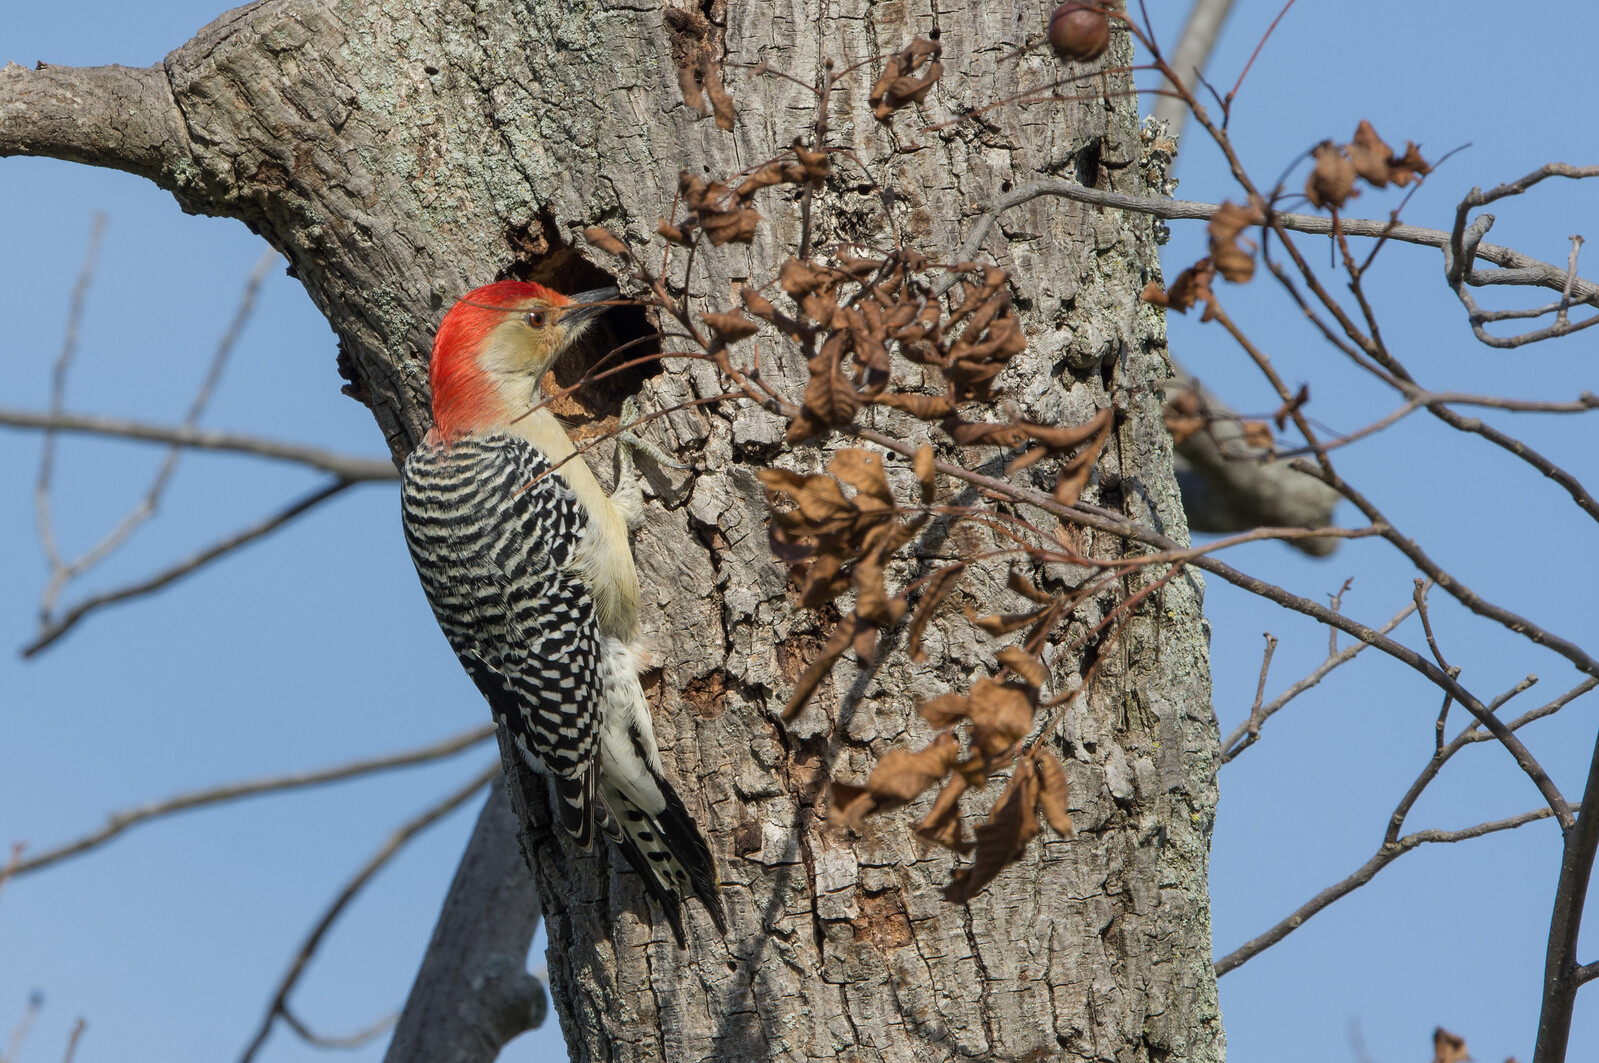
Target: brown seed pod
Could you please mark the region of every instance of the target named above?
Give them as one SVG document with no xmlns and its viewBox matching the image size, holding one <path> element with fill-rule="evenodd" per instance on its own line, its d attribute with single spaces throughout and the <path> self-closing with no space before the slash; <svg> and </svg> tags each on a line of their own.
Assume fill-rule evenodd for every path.
<svg viewBox="0 0 1599 1063">
<path fill-rule="evenodd" d="M 1063 3 L 1055 11 L 1050 20 L 1048 37 L 1054 53 L 1062 60 L 1084 62 L 1097 58 L 1108 49 L 1111 35 L 1109 21 L 1099 8 L 1091 4 Z"/>
</svg>

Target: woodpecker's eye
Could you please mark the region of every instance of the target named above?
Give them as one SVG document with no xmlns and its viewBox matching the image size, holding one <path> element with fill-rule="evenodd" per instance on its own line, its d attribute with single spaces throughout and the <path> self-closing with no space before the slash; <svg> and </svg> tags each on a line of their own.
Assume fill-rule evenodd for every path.
<svg viewBox="0 0 1599 1063">
<path fill-rule="evenodd" d="M 547 314 L 543 311 L 534 311 L 525 315 L 524 320 L 531 328 L 541 328 L 545 326 L 547 322 Z"/>
</svg>

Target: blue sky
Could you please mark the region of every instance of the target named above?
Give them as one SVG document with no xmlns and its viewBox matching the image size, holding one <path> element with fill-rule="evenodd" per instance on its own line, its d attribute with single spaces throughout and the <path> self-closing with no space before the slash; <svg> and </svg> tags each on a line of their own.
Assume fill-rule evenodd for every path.
<svg viewBox="0 0 1599 1063">
<path fill-rule="evenodd" d="M 399 537 L 392 486 L 359 487 L 293 528 L 150 600 L 103 613 L 35 661 L 0 653 L 0 841 L 49 846 L 99 824 L 107 812 L 189 788 L 415 746 L 479 723 L 485 710 L 433 626 Z M 55 1058 L 76 1015 L 89 1021 L 79 1060 L 218 1060 L 238 1055 L 297 943 L 333 892 L 395 826 L 473 774 L 491 755 L 483 748 L 428 768 L 184 816 L 135 830 L 97 854 L 8 885 L 0 899 L 0 1035 L 37 987 L 47 1002 L 25 1059 Z M 1530 1055 L 1559 844 L 1547 823 L 1459 846 L 1418 851 L 1221 983 L 1232 1059 L 1349 1060 L 1352 1020 L 1378 1063 L 1425 1058 L 1435 1023 L 1466 1035 L 1478 1060 Z M 1548 160 L 1591 162 L 1591 125 L 1579 117 L 1598 86 L 1588 58 L 1599 15 L 1571 4 L 1299 2 L 1265 50 L 1241 93 L 1232 128 L 1250 168 L 1268 180 L 1305 148 L 1369 118 L 1393 144 L 1415 138 L 1429 157 L 1471 141 L 1412 201 L 1406 220 L 1444 228 L 1464 190 L 1513 178 Z M 111 216 L 68 400 L 72 409 L 177 421 L 263 244 L 235 222 L 183 216 L 167 195 L 129 176 L 41 160 L 0 161 L 0 311 L 9 325 L 0 405 L 40 408 L 93 212 Z M 1230 950 L 1360 864 L 1376 846 L 1389 811 L 1429 753 L 1438 697 L 1408 671 L 1368 653 L 1271 720 L 1261 744 L 1224 770 L 1212 878 L 1217 953 Z M 1340 469 L 1481 592 L 1579 640 L 1590 637 L 1596 531 L 1559 491 L 1479 440 L 1466 439 L 1422 415 L 1340 456 Z M 338 394 L 334 336 L 296 283 L 275 269 L 205 423 L 380 456 L 383 444 L 366 410 Z M 303 1015 L 333 1033 L 359 1027 L 403 1000 L 476 806 L 431 830 L 379 878 L 335 931 L 295 998 Z M 1390 341 L 1429 387 L 1565 399 L 1595 386 L 1596 333 L 1507 353 L 1474 342 L 1432 251 L 1397 247 L 1385 252 L 1372 283 Z M 313 488 L 314 475 L 250 458 L 187 456 L 159 517 L 81 591 L 137 576 Z M 86 0 L 10 10 L 0 28 L 0 60 L 153 63 L 221 9 L 191 0 L 140 8 Z M 1224 731 L 1248 712 L 1265 629 L 1281 638 L 1267 696 L 1311 669 L 1326 650 L 1326 631 L 1211 581 L 1216 706 Z M 1314 416 L 1346 430 L 1389 411 L 1395 400 L 1342 365 L 1264 281 L 1221 294 L 1291 382 L 1312 382 Z M 1411 573 L 1385 545 L 1354 542 L 1323 563 L 1267 543 L 1235 555 L 1242 566 L 1313 597 L 1356 577 L 1344 608 L 1366 622 L 1384 621 L 1409 598 Z M 5 430 L 0 443 L 0 648 L 27 642 L 43 574 L 30 503 L 38 437 Z M 84 546 L 127 509 L 159 450 L 74 440 L 62 446 L 57 506 L 64 547 Z M 1473 691 L 1491 696 L 1533 671 L 1543 679 L 1518 705 L 1573 685 L 1573 670 L 1433 596 L 1442 645 Z M 1412 814 L 1410 827 L 1458 827 L 1535 807 L 1537 795 L 1499 749 L 1487 743 L 1462 753 Z M 1591 228 L 1593 189 L 1562 182 L 1500 206 L 1492 240 L 1563 262 L 1569 234 Z M 1240 410 L 1270 410 L 1276 402 L 1222 334 L 1190 317 L 1171 321 L 1172 349 Z M 1523 735 L 1574 799 L 1593 740 L 1595 703 L 1584 701 Z M 1599 477 L 1589 420 L 1528 416 L 1496 418 L 1594 483 Z M 1277 7 L 1241 0 L 1210 72 L 1225 91 Z M 1196 145 L 1179 166 L 1182 198 L 1234 197 L 1214 151 Z M 1580 1003 L 1570 1059 L 1599 1058 L 1599 1007 L 1592 987 Z M 554 1021 L 509 1048 L 507 1060 L 563 1059 Z M 1203 232 L 1178 228 L 1166 254 L 1169 273 L 1203 253 Z M 280 1033 L 262 1057 L 275 1062 L 325 1057 Z M 1380 217 L 1396 199 L 1368 192 L 1356 212 Z M 1151 5 L 1173 38 L 1186 5 Z M 379 1059 L 381 1043 L 350 1058 Z"/>
</svg>

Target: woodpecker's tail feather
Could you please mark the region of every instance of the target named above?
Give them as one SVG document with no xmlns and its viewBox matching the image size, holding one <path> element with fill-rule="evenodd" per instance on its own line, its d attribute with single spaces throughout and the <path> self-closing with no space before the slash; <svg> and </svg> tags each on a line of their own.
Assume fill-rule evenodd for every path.
<svg viewBox="0 0 1599 1063">
<path fill-rule="evenodd" d="M 725 935 L 727 927 L 715 867 L 708 845 L 678 794 L 664 777 L 654 777 L 665 804 L 664 810 L 652 816 L 618 789 L 601 784 L 601 796 L 610 814 L 601 822 L 601 828 L 612 837 L 662 909 L 680 947 L 687 947 L 681 909 L 682 898 L 692 895 L 700 901 L 720 933 Z"/>
<path fill-rule="evenodd" d="M 588 850 L 592 845 L 595 817 L 593 811 L 597 806 L 598 769 L 593 764 L 582 775 L 570 777 L 554 776 L 557 799 L 556 805 L 560 822 L 581 849 Z"/>
</svg>

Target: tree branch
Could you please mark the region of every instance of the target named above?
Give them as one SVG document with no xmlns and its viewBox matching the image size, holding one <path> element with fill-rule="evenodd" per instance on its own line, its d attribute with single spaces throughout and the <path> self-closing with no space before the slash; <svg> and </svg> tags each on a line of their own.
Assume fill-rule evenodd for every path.
<svg viewBox="0 0 1599 1063">
<path fill-rule="evenodd" d="M 1459 842 L 1514 828 L 1552 816 L 1550 808 L 1542 807 L 1518 815 L 1457 830 L 1423 830 L 1383 844 L 1371 858 L 1351 875 L 1322 891 L 1272 928 L 1215 962 L 1218 977 L 1231 971 L 1285 938 L 1310 918 L 1343 897 L 1369 882 L 1378 872 L 1401 856 L 1422 844 Z"/>
<path fill-rule="evenodd" d="M 221 431 L 161 425 L 107 416 L 64 413 L 55 414 L 0 407 L 0 426 L 51 431 L 73 432 L 198 449 L 231 452 L 296 463 L 327 472 L 350 482 L 397 481 L 400 474 L 391 460 L 347 455 L 310 446 Z"/>
<path fill-rule="evenodd" d="M 1208 220 L 1219 206 L 1201 202 L 1132 195 L 1098 190 L 1064 179 L 1043 179 L 1023 185 L 991 201 L 979 216 L 954 260 L 963 262 L 974 257 L 999 216 L 1008 210 L 1039 197 L 1054 196 L 1088 204 L 1150 215 L 1168 220 Z M 1466 283 L 1476 286 L 1503 284 L 1544 287 L 1563 295 L 1570 281 L 1572 304 L 1591 303 L 1599 306 L 1599 284 L 1580 277 L 1572 278 L 1564 265 L 1554 265 L 1502 246 L 1483 243 L 1476 246 L 1473 255 L 1503 268 L 1492 271 L 1472 270 L 1465 272 Z M 1453 239 L 1450 232 L 1381 220 L 1338 218 L 1338 228 L 1344 235 L 1403 242 L 1446 250 Z M 1312 235 L 1334 235 L 1332 218 L 1294 213 L 1276 213 L 1271 218 L 1287 229 Z"/>
<path fill-rule="evenodd" d="M 1574 831 L 1566 838 L 1548 939 L 1544 992 L 1533 1063 L 1560 1063 L 1566 1056 L 1577 991 L 1584 980 L 1580 975 L 1577 954 L 1581 924 L 1593 866 L 1599 847 L 1599 814 L 1580 814 Z M 1597 737 L 1583 794 L 1583 809 L 1599 810 L 1599 739 Z"/>
<path fill-rule="evenodd" d="M 195 809 L 264 794 L 311 787 L 399 768 L 412 766 L 452 756 L 490 737 L 494 732 L 493 725 L 485 725 L 417 749 L 347 763 L 313 771 L 293 773 L 230 784 L 182 794 L 112 814 L 101 828 L 76 840 L 45 851 L 27 860 L 18 859 L 4 870 L 5 877 L 14 877 L 34 872 L 102 846 L 134 826 L 156 819 Z"/>
<path fill-rule="evenodd" d="M 1362 641 L 1354 643 L 1331 654 L 1307 676 L 1292 685 L 1276 698 L 1252 712 L 1250 718 L 1236 727 L 1221 744 L 1223 764 L 1228 763 L 1257 740 L 1259 725 L 1305 691 L 1315 686 L 1334 669 L 1351 660 L 1371 644 Z M 1413 603 L 1405 606 L 1378 630 L 1383 635 L 1389 634 L 1416 609 Z M 1482 738 L 1492 737 L 1483 733 Z"/>
<path fill-rule="evenodd" d="M 169 189 L 176 185 L 175 171 L 187 157 L 188 135 L 163 67 L 133 68 L 116 65 L 93 67 L 38 66 L 34 71 L 9 62 L 0 71 L 0 156 L 39 156 L 113 168 L 145 177 Z"/>
<path fill-rule="evenodd" d="M 517 842 L 517 823 L 504 784 L 493 785 L 456 873 L 416 979 L 385 1057 L 385 1063 L 491 1063 L 508 1040 L 543 1023 L 548 1003 L 542 983 L 526 971 L 528 954 L 540 917 L 539 897 Z"/>
<path fill-rule="evenodd" d="M 240 1063 L 251 1063 L 266 1040 L 276 1020 L 287 1011 L 287 999 L 327 933 L 346 907 L 384 866 L 417 835 L 458 808 L 499 774 L 499 764 L 494 764 L 478 774 L 464 786 L 398 828 L 345 885 L 317 922 L 297 951 L 288 971 L 280 982 L 265 1016 L 253 1039 L 240 1058 Z"/>
<path fill-rule="evenodd" d="M 265 519 L 215 543 L 149 578 L 84 600 L 50 623 L 42 625 L 35 639 L 21 650 L 23 657 L 31 657 L 54 643 L 91 612 L 109 605 L 150 594 L 192 573 L 207 564 L 266 535 L 351 486 L 351 481 L 337 479 Z"/>
</svg>

